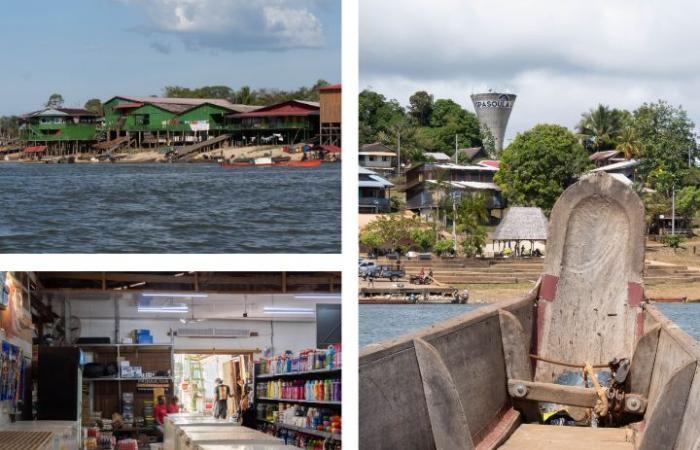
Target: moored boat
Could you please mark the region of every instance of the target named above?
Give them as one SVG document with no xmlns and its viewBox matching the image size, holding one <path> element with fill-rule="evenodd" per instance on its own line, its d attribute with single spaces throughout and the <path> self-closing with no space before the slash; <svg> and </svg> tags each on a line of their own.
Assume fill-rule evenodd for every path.
<svg viewBox="0 0 700 450">
<path fill-rule="evenodd" d="M 360 392 L 360 449 L 522 449 L 559 448 L 580 449 L 695 450 L 700 448 L 700 345 L 645 300 L 642 274 L 644 266 L 644 206 L 632 189 L 607 174 L 601 173 L 584 178 L 566 190 L 552 209 L 544 270 L 535 287 L 524 298 L 496 303 L 414 333 L 367 347 L 361 351 L 359 368 Z"/>
<path fill-rule="evenodd" d="M 321 165 L 322 161 L 318 160 L 273 160 L 269 158 L 257 158 L 252 161 L 236 161 L 219 163 L 222 168 L 262 167 L 271 167 L 271 166 L 303 168 L 317 167 Z"/>
</svg>

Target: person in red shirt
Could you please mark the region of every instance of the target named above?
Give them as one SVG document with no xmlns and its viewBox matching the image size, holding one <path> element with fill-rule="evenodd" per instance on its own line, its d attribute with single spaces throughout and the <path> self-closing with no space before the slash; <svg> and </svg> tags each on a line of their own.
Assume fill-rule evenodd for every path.
<svg viewBox="0 0 700 450">
<path fill-rule="evenodd" d="M 164 418 L 167 414 L 167 409 L 165 400 L 165 396 L 158 396 L 158 404 L 154 408 L 154 417 L 156 421 L 159 425 L 164 425 Z"/>
<path fill-rule="evenodd" d="M 180 408 L 179 407 L 179 400 L 177 396 L 172 396 L 174 397 L 171 397 L 170 401 L 167 406 L 167 414 L 178 413 L 179 413 Z"/>
</svg>

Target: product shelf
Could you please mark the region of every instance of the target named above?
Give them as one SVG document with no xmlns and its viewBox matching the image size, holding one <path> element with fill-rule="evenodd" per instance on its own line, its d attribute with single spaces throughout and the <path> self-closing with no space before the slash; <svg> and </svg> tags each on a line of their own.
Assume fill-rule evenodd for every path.
<svg viewBox="0 0 700 450">
<path fill-rule="evenodd" d="M 341 406 L 342 402 L 334 401 L 310 400 L 281 399 L 265 397 L 258 397 L 258 400 L 263 401 L 277 402 L 284 403 L 309 404 L 319 405 L 336 406 Z"/>
<path fill-rule="evenodd" d="M 256 377 L 259 380 L 265 380 L 283 378 L 301 378 L 311 376 L 321 375 L 340 374 L 342 373 L 342 368 L 334 368 L 332 369 L 319 369 L 307 371 L 295 372 L 290 372 L 275 374 L 261 374 Z"/>
</svg>

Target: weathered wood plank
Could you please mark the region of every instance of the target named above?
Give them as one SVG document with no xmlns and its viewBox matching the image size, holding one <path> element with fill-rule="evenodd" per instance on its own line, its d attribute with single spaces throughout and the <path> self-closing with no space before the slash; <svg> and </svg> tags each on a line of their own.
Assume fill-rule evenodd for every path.
<svg viewBox="0 0 700 450">
<path fill-rule="evenodd" d="M 630 369 L 629 380 L 630 392 L 648 396 L 659 339 L 661 325 L 656 325 L 646 332 L 639 340 L 636 346 L 632 359 Z"/>
<path fill-rule="evenodd" d="M 659 393 L 658 399 L 646 421 L 646 426 L 638 450 L 670 450 L 674 449 L 681 425 L 691 386 L 697 365 L 697 361 L 691 361 L 675 371 Z"/>
<path fill-rule="evenodd" d="M 520 379 L 530 381 L 532 380 L 532 373 L 529 354 L 529 343 L 522 325 L 515 315 L 505 310 L 500 310 L 499 315 L 503 352 L 506 364 L 506 371 L 508 379 Z"/>
<path fill-rule="evenodd" d="M 465 413 L 456 387 L 453 380 L 438 351 L 432 346 L 422 339 L 416 338 L 414 342 L 415 352 L 421 376 L 436 450 L 443 450 L 460 449 L 469 450 L 474 448 Z"/>
<path fill-rule="evenodd" d="M 527 424 L 521 426 L 500 449 L 505 450 L 536 450 L 549 449 L 586 450 L 598 449 L 613 450 L 634 450 L 631 430 L 610 428 L 568 427 L 540 425 Z"/>
<path fill-rule="evenodd" d="M 596 404 L 597 396 L 595 389 L 538 382 L 514 379 L 508 379 L 508 388 L 510 395 L 515 398 L 536 401 L 542 401 L 566 405 L 592 408 Z"/>
</svg>

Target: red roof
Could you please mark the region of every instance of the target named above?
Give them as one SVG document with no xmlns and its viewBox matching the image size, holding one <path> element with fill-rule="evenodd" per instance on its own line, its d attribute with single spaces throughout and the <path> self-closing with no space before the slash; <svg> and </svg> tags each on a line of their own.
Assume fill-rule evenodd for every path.
<svg viewBox="0 0 700 450">
<path fill-rule="evenodd" d="M 43 145 L 41 146 L 37 146 L 27 147 L 22 151 L 25 153 L 39 153 L 45 151 L 47 148 L 47 146 Z"/>
<path fill-rule="evenodd" d="M 342 86 L 342 84 L 338 83 L 339 84 L 335 84 L 322 87 L 319 89 L 320 91 L 331 90 L 341 90 Z"/>
<path fill-rule="evenodd" d="M 325 145 L 320 145 L 320 148 L 327 152 L 332 153 L 341 153 L 341 148 L 335 145 L 323 144 Z"/>
<path fill-rule="evenodd" d="M 307 102 L 292 100 L 280 103 L 275 105 L 267 106 L 251 112 L 234 114 L 232 116 L 236 118 L 264 117 L 279 116 L 302 116 L 315 115 L 319 114 L 320 107 L 316 104 L 312 102 Z"/>
<path fill-rule="evenodd" d="M 500 166 L 500 161 L 496 160 L 483 160 L 478 163 L 480 165 L 497 168 L 497 170 Z"/>
</svg>

